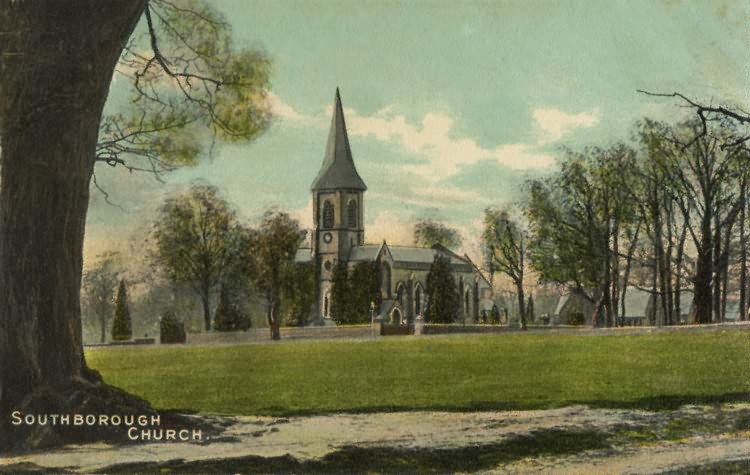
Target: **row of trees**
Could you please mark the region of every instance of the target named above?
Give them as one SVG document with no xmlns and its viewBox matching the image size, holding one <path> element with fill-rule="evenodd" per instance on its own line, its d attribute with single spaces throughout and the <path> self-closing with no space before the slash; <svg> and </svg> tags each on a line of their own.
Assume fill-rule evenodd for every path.
<svg viewBox="0 0 750 475">
<path fill-rule="evenodd" d="M 173 301 L 185 287 L 200 300 L 205 331 L 213 329 L 220 331 L 245 330 L 252 325 L 245 302 L 252 296 L 259 296 L 265 304 L 266 316 L 273 338 L 279 339 L 279 328 L 283 318 L 305 324 L 311 303 L 315 281 L 309 265 L 294 266 L 294 256 L 305 235 L 297 223 L 284 212 L 268 211 L 257 228 L 243 227 L 232 208 L 213 186 L 195 182 L 186 192 L 168 197 L 159 209 L 149 240 L 152 244 L 147 259 L 150 268 L 139 277 L 141 281 L 171 289 Z M 106 330 L 112 311 L 114 289 L 125 273 L 117 253 L 107 253 L 84 276 L 84 301 L 100 323 L 101 341 L 105 341 Z M 289 303 L 282 307 L 282 301 Z"/>
<path fill-rule="evenodd" d="M 625 297 L 629 288 L 636 288 L 652 294 L 649 316 L 654 324 L 677 324 L 688 311 L 696 324 L 722 321 L 727 317 L 728 296 L 736 295 L 740 320 L 746 318 L 748 305 L 747 278 L 748 192 L 748 151 L 740 145 L 743 137 L 729 120 L 716 120 L 708 128 L 699 120 L 689 120 L 672 124 L 645 119 L 634 126 L 633 140 L 604 147 L 587 147 L 580 150 L 562 149 L 559 171 L 544 178 L 531 180 L 526 184 L 527 200 L 515 216 L 510 210 L 488 209 L 485 214 L 484 246 L 489 273 L 498 271 L 508 276 L 518 288 L 519 301 L 523 302 L 524 274 L 531 269 L 542 282 L 553 283 L 578 292 L 593 303 L 593 325 L 615 326 L 625 314 Z M 684 293 L 692 294 L 692 309 L 684 308 Z"/>
</svg>

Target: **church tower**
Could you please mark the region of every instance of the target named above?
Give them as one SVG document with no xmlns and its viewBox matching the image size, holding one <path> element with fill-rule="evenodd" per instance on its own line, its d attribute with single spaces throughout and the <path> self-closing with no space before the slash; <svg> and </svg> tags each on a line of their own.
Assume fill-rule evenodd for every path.
<svg viewBox="0 0 750 475">
<path fill-rule="evenodd" d="M 354 164 L 347 133 L 340 95 L 337 87 L 331 125 L 323 162 L 320 171 L 312 184 L 314 229 L 312 246 L 314 251 L 317 279 L 317 287 L 318 315 L 325 317 L 330 316 L 330 294 L 333 272 L 337 262 L 346 262 L 351 248 L 364 244 L 363 197 L 367 187 L 359 175 Z"/>
</svg>

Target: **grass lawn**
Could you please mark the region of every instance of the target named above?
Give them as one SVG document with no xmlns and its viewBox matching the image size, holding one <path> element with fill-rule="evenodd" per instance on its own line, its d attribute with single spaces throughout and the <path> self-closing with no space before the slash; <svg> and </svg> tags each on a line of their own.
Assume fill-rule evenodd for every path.
<svg viewBox="0 0 750 475">
<path fill-rule="evenodd" d="M 394 337 L 371 341 L 299 341 L 270 344 L 229 346 L 117 347 L 88 349 L 85 354 L 90 365 L 99 370 L 109 383 L 146 398 L 158 408 L 245 415 L 279 415 L 386 410 L 461 410 L 547 408 L 579 403 L 610 407 L 670 408 L 685 403 L 705 403 L 750 398 L 750 332 L 726 331 L 713 333 L 675 333 L 623 336 L 568 336 L 515 334 L 439 337 Z"/>
</svg>

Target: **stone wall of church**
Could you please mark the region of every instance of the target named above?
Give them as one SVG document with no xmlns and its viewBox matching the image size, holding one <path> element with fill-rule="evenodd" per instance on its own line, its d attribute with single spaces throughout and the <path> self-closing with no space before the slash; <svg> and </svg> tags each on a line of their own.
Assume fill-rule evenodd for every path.
<svg viewBox="0 0 750 475">
<path fill-rule="evenodd" d="M 427 302 L 426 295 L 426 283 L 428 270 L 401 269 L 397 267 L 391 269 L 390 289 L 388 293 L 383 288 L 383 300 L 385 308 L 381 309 L 381 313 L 388 312 L 384 316 L 389 323 L 413 323 L 416 318 L 424 315 Z M 455 276 L 457 288 L 462 294 L 459 321 L 470 323 L 477 322 L 480 317 L 480 302 L 486 293 L 487 285 L 479 276 L 477 272 L 456 272 Z"/>
</svg>

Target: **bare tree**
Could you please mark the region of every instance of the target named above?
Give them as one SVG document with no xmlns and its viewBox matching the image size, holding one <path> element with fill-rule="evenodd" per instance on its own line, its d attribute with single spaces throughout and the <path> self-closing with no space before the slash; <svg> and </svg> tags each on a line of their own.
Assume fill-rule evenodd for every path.
<svg viewBox="0 0 750 475">
<path fill-rule="evenodd" d="M 527 323 L 525 307 L 524 284 L 526 249 L 526 238 L 522 227 L 517 220 L 512 218 L 509 211 L 505 209 L 489 208 L 485 210 L 484 227 L 482 237 L 483 245 L 486 251 L 487 266 L 508 276 L 514 282 L 519 309 L 519 319 L 522 329 L 526 329 Z"/>
<path fill-rule="evenodd" d="M 106 253 L 99 256 L 97 261 L 89 270 L 84 273 L 83 280 L 83 286 L 85 298 L 89 307 L 95 315 L 98 321 L 100 329 L 100 342 L 105 344 L 107 332 L 109 328 L 108 324 L 114 312 L 114 297 L 120 278 L 121 271 L 118 265 L 118 255 L 115 253 Z"/>
</svg>

